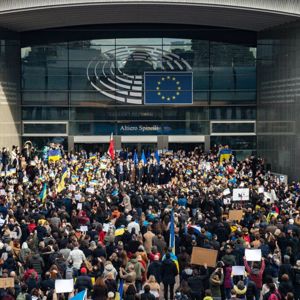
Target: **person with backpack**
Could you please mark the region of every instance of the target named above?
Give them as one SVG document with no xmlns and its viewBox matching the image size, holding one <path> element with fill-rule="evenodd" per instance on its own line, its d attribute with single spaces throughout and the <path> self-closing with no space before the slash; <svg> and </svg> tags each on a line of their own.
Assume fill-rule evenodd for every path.
<svg viewBox="0 0 300 300">
<path fill-rule="evenodd" d="M 68 264 L 65 271 L 65 279 L 71 279 L 77 276 L 77 269 L 73 266 L 73 262 L 74 261 L 70 260 L 69 259 Z"/>
</svg>

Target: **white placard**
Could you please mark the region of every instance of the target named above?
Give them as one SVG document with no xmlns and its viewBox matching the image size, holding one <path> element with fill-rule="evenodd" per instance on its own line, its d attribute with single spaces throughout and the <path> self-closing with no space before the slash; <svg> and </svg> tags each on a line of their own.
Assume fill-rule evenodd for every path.
<svg viewBox="0 0 300 300">
<path fill-rule="evenodd" d="M 278 201 L 278 198 L 274 189 L 272 189 L 271 192 L 271 197 L 272 201 Z"/>
<path fill-rule="evenodd" d="M 261 249 L 245 249 L 245 256 L 247 261 L 261 261 L 262 256 L 261 251 Z"/>
<path fill-rule="evenodd" d="M 223 201 L 224 205 L 228 205 L 231 204 L 231 198 L 227 198 L 223 199 Z"/>
<path fill-rule="evenodd" d="M 6 196 L 4 195 L 6 195 L 6 191 L 3 189 L 0 190 L 0 195 Z"/>
<path fill-rule="evenodd" d="M 82 210 L 82 203 L 77 203 L 77 208 L 78 210 Z"/>
<path fill-rule="evenodd" d="M 75 196 L 75 200 L 78 201 L 80 201 L 82 196 L 80 195 L 82 194 L 76 194 Z"/>
<path fill-rule="evenodd" d="M 225 189 L 223 192 L 223 196 L 229 195 L 231 193 L 229 188 Z"/>
<path fill-rule="evenodd" d="M 88 230 L 88 226 L 80 226 L 80 231 L 83 232 L 87 232 Z"/>
<path fill-rule="evenodd" d="M 259 187 L 258 189 L 258 193 L 261 194 L 265 193 L 264 192 L 264 187 Z"/>
<path fill-rule="evenodd" d="M 73 292 L 74 288 L 74 283 L 73 279 L 58 279 L 60 280 L 55 280 L 55 292 L 58 293 L 69 293 Z"/>
<path fill-rule="evenodd" d="M 75 191 L 76 190 L 76 186 L 72 184 L 69 186 L 69 191 Z"/>
<path fill-rule="evenodd" d="M 244 275 L 245 273 L 245 266 L 232 266 L 232 275 L 237 276 Z"/>
<path fill-rule="evenodd" d="M 12 231 L 11 233 L 10 231 L 10 238 L 15 239 L 17 239 L 17 235 L 18 237 L 17 232 Z"/>
<path fill-rule="evenodd" d="M 91 187 L 87 187 L 89 188 L 86 188 L 86 192 L 92 194 L 94 194 L 95 190 L 95 189 Z"/>
<path fill-rule="evenodd" d="M 238 189 L 233 189 L 233 201 L 248 201 L 249 199 L 249 188 L 236 188 Z"/>
<path fill-rule="evenodd" d="M 104 223 L 103 226 L 103 230 L 104 232 L 108 232 L 110 227 L 110 224 L 108 223 Z"/>
</svg>

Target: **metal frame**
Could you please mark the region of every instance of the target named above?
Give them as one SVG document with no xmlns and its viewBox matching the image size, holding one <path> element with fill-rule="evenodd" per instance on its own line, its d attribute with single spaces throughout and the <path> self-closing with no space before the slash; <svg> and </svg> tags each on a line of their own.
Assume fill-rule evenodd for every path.
<svg viewBox="0 0 300 300">
<path fill-rule="evenodd" d="M 22 121 L 22 136 L 43 137 L 62 136 L 66 136 L 66 138 L 69 134 L 69 126 L 68 121 Z M 27 124 L 62 124 L 66 125 L 66 133 L 24 133 L 24 125 L 26 125 Z"/>
<path fill-rule="evenodd" d="M 256 121 L 254 120 L 249 120 L 241 121 L 243 120 L 238 121 L 226 120 L 223 120 L 219 121 L 210 121 L 210 135 L 213 136 L 256 136 Z M 252 132 L 233 132 L 221 133 L 217 133 L 212 131 L 212 125 L 217 123 L 230 124 L 242 124 L 246 123 L 251 124 L 249 123 L 254 124 L 254 131 Z"/>
</svg>

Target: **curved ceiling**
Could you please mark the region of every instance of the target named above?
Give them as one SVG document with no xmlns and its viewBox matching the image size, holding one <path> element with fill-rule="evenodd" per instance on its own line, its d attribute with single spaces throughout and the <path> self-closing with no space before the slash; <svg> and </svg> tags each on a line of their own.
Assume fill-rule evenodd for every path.
<svg viewBox="0 0 300 300">
<path fill-rule="evenodd" d="M 244 29 L 254 31 L 258 31 L 285 23 L 294 21 L 300 17 L 300 1 L 288 0 L 181 0 L 154 0 L 152 1 L 140 0 L 30 0 L 2 0 L 0 3 L 0 26 L 12 30 L 20 32 L 43 29 L 83 25 L 102 24 L 141 23 L 157 23 L 180 24 L 213 26 Z"/>
</svg>

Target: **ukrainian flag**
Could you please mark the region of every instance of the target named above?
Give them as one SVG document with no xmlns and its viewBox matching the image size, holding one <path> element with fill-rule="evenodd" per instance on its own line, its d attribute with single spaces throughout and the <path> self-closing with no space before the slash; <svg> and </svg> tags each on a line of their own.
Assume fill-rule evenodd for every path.
<svg viewBox="0 0 300 300">
<path fill-rule="evenodd" d="M 68 170 L 65 166 L 65 168 L 63 168 L 61 177 L 60 181 L 58 185 L 57 192 L 59 193 L 65 189 L 65 180 L 68 176 Z"/>
<path fill-rule="evenodd" d="M 44 204 L 47 196 L 47 186 L 45 182 L 42 190 L 39 196 L 39 197 L 43 204 Z"/>
<path fill-rule="evenodd" d="M 179 265 L 177 257 L 175 254 L 175 230 L 174 217 L 174 213 L 173 208 L 171 212 L 170 229 L 170 234 L 169 247 L 172 248 L 172 252 L 170 253 L 170 257 L 175 264 L 177 268 L 177 269 L 179 273 Z M 164 254 L 163 260 L 165 259 L 165 255 Z"/>
<path fill-rule="evenodd" d="M 97 157 L 95 153 L 91 154 L 90 153 L 89 159 L 91 160 L 95 160 Z"/>
<path fill-rule="evenodd" d="M 61 159 L 61 151 L 58 149 L 50 149 L 48 153 L 48 161 L 51 162 L 55 162 Z"/>
<path fill-rule="evenodd" d="M 118 287 L 118 292 L 116 293 L 115 300 L 122 300 L 123 297 L 124 283 L 123 279 L 120 279 L 119 288 Z"/>
<path fill-rule="evenodd" d="M 115 230 L 115 236 L 120 236 L 124 234 L 125 232 L 125 228 L 119 228 Z"/>
<path fill-rule="evenodd" d="M 225 148 L 221 150 L 220 153 L 220 163 L 222 163 L 224 161 L 229 161 L 232 155 L 232 150 L 228 148 Z"/>
</svg>

